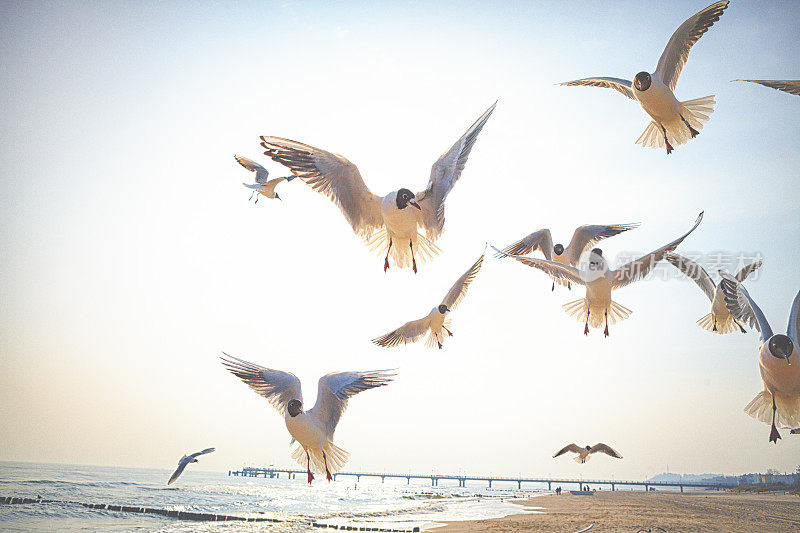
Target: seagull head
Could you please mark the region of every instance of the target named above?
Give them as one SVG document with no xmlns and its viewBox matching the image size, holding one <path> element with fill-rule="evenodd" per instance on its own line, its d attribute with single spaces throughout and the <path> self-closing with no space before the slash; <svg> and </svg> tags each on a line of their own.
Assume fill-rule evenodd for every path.
<svg viewBox="0 0 800 533">
<path fill-rule="evenodd" d="M 445 313 L 450 311 L 450 309 L 444 304 L 440 304 L 438 307 L 438 309 L 439 313 L 444 315 Z"/>
<path fill-rule="evenodd" d="M 777 334 L 770 338 L 768 345 L 770 353 L 775 357 L 779 359 L 786 359 L 787 363 L 789 363 L 789 359 L 793 351 L 794 346 L 792 341 L 787 335 Z"/>
<path fill-rule="evenodd" d="M 586 447 L 585 445 L 585 449 L 588 451 L 591 450 L 591 446 L 587 445 Z"/>
<path fill-rule="evenodd" d="M 643 92 L 647 90 L 651 86 L 652 80 L 651 75 L 647 72 L 643 71 L 638 73 L 637 73 L 634 79 L 634 85 L 637 90 Z"/>
<path fill-rule="evenodd" d="M 589 260 L 589 270 L 596 271 L 600 271 L 604 269 L 605 263 L 602 250 L 598 248 L 594 248 L 591 253 Z"/>
<path fill-rule="evenodd" d="M 297 399 L 291 399 L 287 405 L 287 411 L 291 417 L 295 417 L 303 412 L 302 409 L 302 402 Z"/>
<path fill-rule="evenodd" d="M 564 246 L 560 243 L 555 245 L 553 251 L 554 249 L 555 254 L 559 256 L 564 252 Z"/>
<path fill-rule="evenodd" d="M 396 202 L 397 208 L 401 210 L 406 208 L 409 204 L 420 210 L 422 210 L 418 203 L 414 200 L 416 195 L 410 191 L 410 189 L 402 188 L 397 191 Z"/>
<path fill-rule="evenodd" d="M 282 201 L 282 200 L 277 192 L 275 194 L 275 198 Z"/>
</svg>

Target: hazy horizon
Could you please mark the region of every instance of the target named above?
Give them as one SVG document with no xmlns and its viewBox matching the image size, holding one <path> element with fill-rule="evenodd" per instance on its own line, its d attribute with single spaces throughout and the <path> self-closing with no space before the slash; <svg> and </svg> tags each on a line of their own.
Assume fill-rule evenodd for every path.
<svg viewBox="0 0 800 533">
<path fill-rule="evenodd" d="M 764 257 L 764 266 L 745 285 L 776 331 L 785 332 L 791 303 L 800 288 L 798 212 L 800 193 L 800 98 L 735 78 L 798 79 L 800 3 L 778 1 L 767 5 L 735 0 L 693 49 L 675 90 L 680 101 L 716 94 L 717 108 L 699 137 L 667 154 L 633 144 L 648 124 L 642 109 L 613 90 L 555 84 L 594 75 L 628 78 L 653 68 L 674 29 L 711 0 L 669 2 L 443 2 L 430 5 L 358 2 L 131 3 L 0 3 L 1 120 L 0 167 L 0 404 L 0 460 L 172 468 L 181 454 L 216 446 L 197 466 L 221 471 L 251 463 L 293 465 L 283 417 L 219 363 L 221 352 L 298 375 L 308 406 L 315 400 L 317 378 L 331 371 L 400 368 L 395 383 L 355 396 L 337 429 L 335 443 L 352 454 L 345 470 L 517 474 L 642 479 L 664 471 L 719 474 L 796 470 L 800 437 L 784 431 L 777 445 L 768 443 L 769 427 L 742 412 L 762 387 L 757 361 L 758 333 L 713 335 L 694 323 L 711 309 L 705 294 L 665 263 L 655 277 L 614 292 L 614 300 L 634 311 L 630 318 L 612 327 L 609 339 L 567 316 L 560 307 L 585 293 L 556 286 L 541 272 L 491 255 L 452 318 L 454 335 L 439 352 L 419 344 L 385 350 L 369 340 L 427 313 L 489 243 L 500 248 L 539 228 L 551 228 L 555 242 L 567 242 L 577 225 L 640 222 L 642 226 L 600 244 L 610 259 L 649 252 L 688 231 L 700 210 L 706 218 L 676 251 L 711 263 L 717 258 Z M 383 261 L 360 242 L 334 204 L 296 179 L 277 188 L 284 201 L 247 202 L 252 175 L 233 161 L 234 152 L 256 160 L 277 177 L 289 172 L 262 155 L 258 135 L 285 136 L 343 155 L 356 164 L 373 193 L 424 188 L 433 162 L 499 97 L 498 106 L 477 140 L 460 180 L 448 198 L 441 254 L 418 271 L 382 270 Z M 606 442 L 625 458 L 596 457 L 584 465 L 552 454 L 571 441 L 581 445 Z"/>
</svg>

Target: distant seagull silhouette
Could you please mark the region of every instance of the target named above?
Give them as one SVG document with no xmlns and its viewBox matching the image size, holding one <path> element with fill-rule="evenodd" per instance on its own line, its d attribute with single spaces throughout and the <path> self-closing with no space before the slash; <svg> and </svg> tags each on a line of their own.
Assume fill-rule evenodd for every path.
<svg viewBox="0 0 800 533">
<path fill-rule="evenodd" d="M 445 315 L 453 310 L 463 299 L 469 285 L 477 275 L 481 267 L 485 253 L 485 249 L 483 255 L 456 281 L 445 296 L 440 305 L 434 307 L 428 315 L 418 320 L 411 321 L 397 329 L 373 340 L 374 343 L 384 347 L 389 347 L 416 342 L 427 333 L 426 347 L 432 348 L 436 345 L 441 349 L 445 339 L 445 334 L 452 336 L 449 319 L 445 319 Z"/>
<path fill-rule="evenodd" d="M 569 86 L 582 85 L 612 88 L 629 98 L 637 101 L 650 118 L 651 122 L 636 142 L 645 147 L 666 148 L 667 154 L 671 153 L 674 146 L 682 145 L 697 136 L 713 112 L 715 104 L 714 95 L 679 103 L 674 94 L 675 87 L 692 47 L 699 39 L 721 16 L 729 4 L 729 0 L 722 0 L 711 5 L 688 19 L 674 32 L 660 58 L 653 74 L 643 71 L 635 75 L 633 85 L 629 80 L 607 77 L 594 77 L 560 83 Z"/>
<path fill-rule="evenodd" d="M 749 82 L 758 84 L 794 95 L 800 95 L 800 80 L 752 80 L 738 79 L 732 81 L 738 81 Z"/>
<path fill-rule="evenodd" d="M 578 455 L 573 459 L 578 463 L 582 464 L 588 461 L 590 455 L 596 453 L 604 453 L 612 457 L 620 459 L 623 457 L 614 450 L 605 444 L 601 443 L 595 444 L 593 447 L 588 445 L 583 448 L 573 443 L 571 443 L 560 450 L 552 457 L 555 458 L 567 452 L 573 452 Z"/>
<path fill-rule="evenodd" d="M 276 198 L 282 200 L 275 191 L 276 186 L 283 181 L 290 181 L 296 177 L 294 175 L 276 178 L 268 180 L 268 170 L 261 165 L 243 156 L 234 155 L 236 161 L 248 170 L 256 173 L 256 184 L 251 184 L 243 183 L 243 185 L 253 191 L 249 200 L 256 196 L 255 204 L 258 200 L 260 194 L 272 199 Z"/>
<path fill-rule="evenodd" d="M 742 325 L 731 315 L 726 306 L 724 294 L 721 287 L 716 285 L 705 270 L 697 263 L 675 253 L 668 253 L 665 258 L 670 263 L 695 282 L 711 301 L 711 312 L 698 320 L 697 324 L 705 330 L 720 334 L 732 333 L 739 330 L 743 333 L 747 333 Z M 742 282 L 753 272 L 763 264 L 760 260 L 744 267 L 735 274 L 736 281 Z"/>
<path fill-rule="evenodd" d="M 294 374 L 264 367 L 224 354 L 222 364 L 233 374 L 266 399 L 283 415 L 287 429 L 299 445 L 290 456 L 302 466 L 307 466 L 308 484 L 314 479 L 312 472 L 325 473 L 328 481 L 332 481 L 332 474 L 340 470 L 348 460 L 350 454 L 332 443 L 336 427 L 347 406 L 349 398 L 362 391 L 387 385 L 396 374 L 384 370 L 361 372 L 336 372 L 327 374 L 319 379 L 316 403 L 309 411 L 303 411 L 301 385 L 299 380 Z"/>
<path fill-rule="evenodd" d="M 727 274 L 719 272 L 723 278 L 720 284 L 724 293 L 727 307 L 731 314 L 738 319 L 747 322 L 760 332 L 761 345 L 758 356 L 759 366 L 764 388 L 744 409 L 747 414 L 765 423 L 771 423 L 770 442 L 777 442 L 780 437 L 776 424 L 791 428 L 800 427 L 800 351 L 800 291 L 796 296 L 792 304 L 787 331 L 787 335 L 774 334 L 764 314 L 739 281 Z"/>
<path fill-rule="evenodd" d="M 596 248 L 591 252 L 588 263 L 588 268 L 584 270 L 551 261 L 507 254 L 494 248 L 503 257 L 508 256 L 526 265 L 543 271 L 554 280 L 564 280 L 586 286 L 586 296 L 562 306 L 566 313 L 580 321 L 585 321 L 584 335 L 588 335 L 589 327 L 598 328 L 605 326 L 604 335 L 609 336 L 608 326 L 625 319 L 631 314 L 631 310 L 611 300 L 611 292 L 645 277 L 666 254 L 672 251 L 690 234 L 696 229 L 703 217 L 702 211 L 690 230 L 674 241 L 634 261 L 628 263 L 616 270 L 609 269 L 601 249 Z"/>
<path fill-rule="evenodd" d="M 459 140 L 434 163 L 426 189 L 416 194 L 405 187 L 381 197 L 372 193 L 364 182 L 356 165 L 341 156 L 299 142 L 277 137 L 261 137 L 266 156 L 286 166 L 313 189 L 328 197 L 338 206 L 356 234 L 364 239 L 369 247 L 382 255 L 385 250 L 384 272 L 390 267 L 390 255 L 395 266 L 402 268 L 410 267 L 417 273 L 417 259 L 426 259 L 439 252 L 433 243 L 444 230 L 444 202 L 463 171 L 474 143 L 496 106 L 496 101 L 467 131 Z M 397 147 L 397 158 L 403 158 L 408 146 Z M 425 229 L 426 237 L 416 231 L 418 225 Z M 480 213 L 480 206 L 473 211 Z"/>
<path fill-rule="evenodd" d="M 583 225 L 576 229 L 569 244 L 566 248 L 560 243 L 553 245 L 553 240 L 549 229 L 543 229 L 536 231 L 503 249 L 501 254 L 497 254 L 497 258 L 506 255 L 515 255 L 519 256 L 531 254 L 537 250 L 541 251 L 547 260 L 576 267 L 582 254 L 592 246 L 605 239 L 638 227 L 638 223 L 632 224 L 600 225 Z M 558 280 L 559 283 L 571 289 L 570 281 Z M 555 281 L 550 289 L 554 290 Z"/>
<path fill-rule="evenodd" d="M 188 464 L 200 462 L 196 458 L 201 455 L 210 453 L 215 451 L 215 448 L 208 448 L 198 452 L 194 453 L 189 456 L 185 455 L 178 461 L 178 465 L 176 469 L 172 475 L 167 483 L 167 485 L 171 484 L 178 479 Z"/>
</svg>

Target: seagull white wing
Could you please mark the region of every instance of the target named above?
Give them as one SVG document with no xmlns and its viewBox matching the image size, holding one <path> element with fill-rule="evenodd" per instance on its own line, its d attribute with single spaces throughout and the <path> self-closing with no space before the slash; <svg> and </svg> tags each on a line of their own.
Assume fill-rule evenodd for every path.
<svg viewBox="0 0 800 533">
<path fill-rule="evenodd" d="M 787 334 L 793 342 L 796 350 L 800 350 L 800 290 L 794 300 L 791 309 L 787 331 Z"/>
<path fill-rule="evenodd" d="M 673 92 L 683 68 L 688 58 L 691 48 L 700 38 L 721 16 L 729 4 L 729 0 L 721 0 L 707 7 L 685 21 L 674 33 L 670 39 L 658 62 L 655 73 Z"/>
<path fill-rule="evenodd" d="M 444 203 L 447 196 L 459 178 L 466 164 L 469 155 L 479 134 L 494 110 L 497 103 L 496 101 L 467 131 L 458 141 L 433 164 L 429 181 L 425 190 L 416 194 L 416 200 L 421 207 L 419 223 L 425 228 L 427 238 L 432 241 L 436 240 L 441 234 L 444 228 Z"/>
<path fill-rule="evenodd" d="M 698 216 L 692 228 L 687 232 L 677 239 L 666 245 L 654 251 L 649 254 L 627 264 L 611 273 L 612 290 L 618 289 L 643 278 L 651 271 L 658 262 L 665 258 L 666 254 L 675 250 L 682 241 L 697 228 L 703 217 L 703 211 Z"/>
<path fill-rule="evenodd" d="M 318 383 L 318 393 L 315 405 L 307 414 L 323 425 L 328 439 L 332 440 L 337 425 L 346 408 L 349 398 L 360 392 L 374 388 L 384 386 L 391 382 L 395 374 L 385 370 L 377 371 L 355 372 L 334 372 L 321 377 Z"/>
<path fill-rule="evenodd" d="M 428 316 L 421 319 L 408 322 L 399 328 L 372 340 L 373 343 L 385 347 L 393 347 L 402 344 L 407 344 L 416 342 L 424 336 L 430 329 L 430 321 Z"/>
<path fill-rule="evenodd" d="M 670 252 L 665 255 L 665 259 L 698 285 L 708 298 L 713 301 L 716 290 L 716 285 L 705 270 L 699 264 L 673 252 Z"/>
<path fill-rule="evenodd" d="M 635 228 L 640 224 L 617 224 L 615 225 L 584 225 L 577 228 L 574 232 L 571 240 L 565 251 L 569 264 L 576 265 L 578 262 L 582 253 L 588 248 L 605 239 Z"/>
<path fill-rule="evenodd" d="M 167 485 L 171 484 L 178 479 L 185 469 L 189 462 L 186 456 L 183 456 L 179 462 L 178 466 L 171 476 L 167 484 Z"/>
<path fill-rule="evenodd" d="M 375 231 L 384 226 L 380 208 L 381 198 L 370 191 L 364 182 L 356 166 L 344 157 L 298 142 L 277 137 L 261 136 L 262 144 L 267 156 L 290 169 L 294 175 L 300 178 L 314 190 L 328 197 L 338 206 L 356 234 L 367 240 Z"/>
<path fill-rule="evenodd" d="M 503 249 L 502 253 L 508 255 L 515 255 L 519 256 L 531 254 L 537 250 L 541 251 L 547 260 L 552 260 L 553 244 L 551 233 L 548 229 L 542 229 L 532 233 L 516 242 Z M 501 257 L 504 255 L 495 255 Z"/>
<path fill-rule="evenodd" d="M 598 443 L 590 448 L 590 453 L 604 453 L 613 457 L 617 458 L 621 458 L 623 457 L 610 447 L 603 443 Z"/>
<path fill-rule="evenodd" d="M 739 282 L 743 282 L 750 274 L 756 270 L 762 265 L 762 261 L 758 261 L 748 265 L 744 267 L 734 276 Z"/>
<path fill-rule="evenodd" d="M 241 380 L 257 393 L 265 398 L 283 415 L 290 400 L 295 399 L 302 401 L 301 385 L 299 380 L 294 374 L 264 367 L 230 356 L 223 352 L 225 358 L 221 357 L 222 363 L 229 371 Z"/>
<path fill-rule="evenodd" d="M 194 453 L 188 456 L 190 460 L 202 455 L 214 452 L 215 448 L 211 447 L 213 448 L 208 448 L 203 450 L 199 452 Z"/>
<path fill-rule="evenodd" d="M 800 80 L 745 80 L 733 80 L 736 81 L 741 81 L 754 83 L 795 95 L 800 95 Z"/>
<path fill-rule="evenodd" d="M 510 257 L 530 267 L 538 269 L 546 273 L 553 279 L 557 281 L 568 281 L 582 285 L 586 284 L 580 270 L 571 266 L 545 260 L 527 257 L 522 257 L 504 253 L 494 247 L 492 248 L 503 257 Z"/>
<path fill-rule="evenodd" d="M 612 77 L 591 77 L 582 79 L 565 82 L 558 84 L 565 86 L 591 86 L 614 89 L 625 96 L 631 99 L 635 99 L 632 89 L 632 85 L 631 81 Z"/>
<path fill-rule="evenodd" d="M 762 342 L 765 342 L 774 335 L 765 316 L 759 307 L 752 299 L 744 287 L 734 278 L 728 274 L 720 271 L 722 278 L 720 285 L 724 294 L 726 306 L 732 316 L 749 324 L 760 332 Z"/>
<path fill-rule="evenodd" d="M 445 305 L 451 310 L 458 306 L 463 299 L 471 282 L 474 280 L 481 268 L 485 253 L 485 249 L 484 252 L 474 264 L 463 274 L 458 279 L 447 293 L 441 303 Z"/>
<path fill-rule="evenodd" d="M 245 157 L 241 156 L 235 154 L 234 157 L 238 163 L 248 170 L 256 173 L 256 182 L 263 185 L 267 182 L 268 176 L 269 174 L 266 168 L 250 159 Z"/>
<path fill-rule="evenodd" d="M 553 458 L 557 457 L 565 453 L 570 452 L 578 453 L 579 454 L 585 451 L 585 449 L 580 447 L 573 443 L 566 446 L 553 455 Z"/>
</svg>

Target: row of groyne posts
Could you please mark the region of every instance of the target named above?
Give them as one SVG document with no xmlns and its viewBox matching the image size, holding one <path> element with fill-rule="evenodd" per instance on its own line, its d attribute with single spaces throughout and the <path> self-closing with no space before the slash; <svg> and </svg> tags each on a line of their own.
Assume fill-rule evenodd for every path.
<svg viewBox="0 0 800 533">
<path fill-rule="evenodd" d="M 734 485 L 720 483 L 710 483 L 651 481 L 617 480 L 553 478 L 535 478 L 458 475 L 362 472 L 339 472 L 332 475 L 334 479 L 343 476 L 355 477 L 359 482 L 362 477 L 373 478 L 380 478 L 383 483 L 387 478 L 394 479 L 405 479 L 409 485 L 412 479 L 429 479 L 432 486 L 438 486 L 440 481 L 456 481 L 459 487 L 466 487 L 467 481 L 486 482 L 490 488 L 495 483 L 517 483 L 517 490 L 522 490 L 522 483 L 546 484 L 548 490 L 553 490 L 553 484 L 561 486 L 575 484 L 580 490 L 586 487 L 596 487 L 609 486 L 613 492 L 619 486 L 642 487 L 647 491 L 653 488 L 679 488 L 682 493 L 684 488 L 721 490 Z M 289 479 L 295 479 L 297 475 L 301 475 L 305 480 L 306 471 L 298 469 L 288 469 L 272 467 L 243 467 L 239 471 L 228 470 L 228 476 L 279 478 L 282 473 Z"/>
<path fill-rule="evenodd" d="M 191 512 L 139 506 L 131 506 L 102 503 L 91 503 L 51 499 L 24 497 L 10 497 L 0 496 L 0 504 L 11 505 L 51 504 L 68 505 L 76 505 L 95 510 L 103 511 L 157 515 L 176 519 L 193 521 L 236 522 L 259 522 L 284 523 L 288 521 L 270 517 L 217 514 L 198 512 Z M 290 522 L 294 525 L 306 526 L 311 528 L 353 531 L 368 531 L 392 533 L 416 533 L 420 532 L 420 526 L 399 529 L 389 526 L 372 526 L 336 524 L 311 519 L 302 523 L 297 521 Z"/>
</svg>

